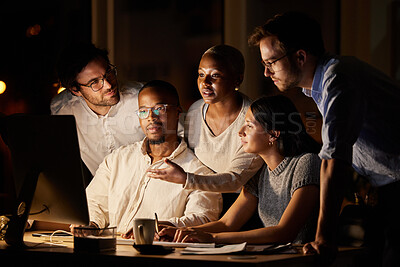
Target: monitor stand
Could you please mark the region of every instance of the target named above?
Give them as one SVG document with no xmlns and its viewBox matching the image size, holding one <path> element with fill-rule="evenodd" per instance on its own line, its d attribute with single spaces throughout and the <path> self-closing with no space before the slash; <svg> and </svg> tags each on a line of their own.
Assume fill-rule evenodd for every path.
<svg viewBox="0 0 400 267">
<path fill-rule="evenodd" d="M 8 227 L 4 238 L 7 244 L 11 246 L 20 247 L 31 247 L 31 244 L 25 243 L 23 239 L 31 206 L 36 188 L 39 175 L 41 171 L 33 170 L 27 174 L 22 186 L 19 194 L 17 198 L 16 206 L 14 208 L 12 216 L 8 223 Z"/>
</svg>

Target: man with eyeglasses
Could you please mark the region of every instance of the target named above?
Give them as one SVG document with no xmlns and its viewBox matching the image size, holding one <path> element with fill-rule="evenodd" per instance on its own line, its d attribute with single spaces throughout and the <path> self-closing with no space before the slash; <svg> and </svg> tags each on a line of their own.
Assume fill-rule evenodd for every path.
<svg viewBox="0 0 400 267">
<path fill-rule="evenodd" d="M 120 90 L 118 84 L 116 67 L 110 63 L 106 50 L 99 49 L 92 44 L 78 43 L 67 47 L 60 56 L 58 67 L 58 75 L 62 86 L 68 89 L 53 98 L 51 105 L 51 114 L 56 115 L 74 115 L 76 120 L 81 156 L 83 161 L 93 176 L 104 157 L 120 146 L 125 145 L 141 140 L 144 136 L 137 117 L 134 113 L 138 106 L 137 99 L 137 92 L 142 84 L 136 83 L 131 87 Z"/>
<path fill-rule="evenodd" d="M 400 130 L 400 85 L 371 66 L 353 57 L 342 57 L 329 54 L 325 52 L 320 26 L 315 20 L 301 13 L 290 12 L 273 17 L 261 26 L 257 27 L 249 38 L 249 44 L 259 47 L 266 77 L 270 77 L 279 90 L 283 92 L 294 87 L 302 87 L 305 95 L 313 98 L 323 117 L 322 135 L 323 145 L 319 155 L 322 159 L 321 170 L 321 201 L 318 225 L 315 241 L 305 245 L 303 249 L 304 253 L 318 253 L 324 261 L 333 261 L 337 250 L 337 225 L 345 187 L 352 178 L 349 171 L 351 166 L 358 173 L 368 178 L 371 184 L 378 191 L 378 205 L 371 208 L 371 215 L 367 222 L 364 244 L 368 249 L 364 263 L 368 266 L 400 266 L 400 229 L 397 220 L 400 203 L 400 143 L 398 137 Z M 364 200 L 368 205 L 368 193 Z"/>
<path fill-rule="evenodd" d="M 174 86 L 164 81 L 154 80 L 144 85 L 138 95 L 139 107 L 136 114 L 140 120 L 141 127 L 146 136 L 143 140 L 120 148 L 114 151 L 105 158 L 92 181 L 87 188 L 87 197 L 91 224 L 99 227 L 116 226 L 118 232 L 127 238 L 132 237 L 133 218 L 154 218 L 154 212 L 158 215 L 163 224 L 177 227 L 198 225 L 218 219 L 222 206 L 222 198 L 220 193 L 184 189 L 181 185 L 147 177 L 147 169 L 162 169 L 166 167 L 168 161 L 174 162 L 186 171 L 198 174 L 208 174 L 213 173 L 199 161 L 184 141 L 177 133 L 179 118 L 181 111 L 178 94 Z"/>
</svg>

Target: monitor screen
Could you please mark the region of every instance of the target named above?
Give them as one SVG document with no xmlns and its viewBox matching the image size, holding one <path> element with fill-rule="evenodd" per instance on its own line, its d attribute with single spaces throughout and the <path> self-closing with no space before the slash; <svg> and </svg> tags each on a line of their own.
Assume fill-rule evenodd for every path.
<svg viewBox="0 0 400 267">
<path fill-rule="evenodd" d="M 24 232 L 27 218 L 44 221 L 72 224 L 87 225 L 89 221 L 89 217 L 85 189 L 87 182 L 84 175 L 84 167 L 81 159 L 74 116 L 68 115 L 59 116 L 47 115 L 35 115 L 17 114 L 2 118 L 2 137 L 10 150 L 13 167 L 13 176 L 16 188 L 17 202 L 13 210 L 13 215 L 10 221 L 6 235 L 6 242 L 8 237 L 9 243 L 19 242 Z"/>
</svg>

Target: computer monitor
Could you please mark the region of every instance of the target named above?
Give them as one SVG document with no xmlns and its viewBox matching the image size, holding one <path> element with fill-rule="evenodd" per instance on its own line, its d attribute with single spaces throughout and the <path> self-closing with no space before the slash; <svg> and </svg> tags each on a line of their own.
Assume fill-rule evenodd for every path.
<svg viewBox="0 0 400 267">
<path fill-rule="evenodd" d="M 74 117 L 70 115 L 61 116 L 16 114 L 8 116 L 2 118 L 1 129 L 2 136 L 4 141 L 10 149 L 17 198 L 5 237 L 6 242 L 10 245 L 25 246 L 23 239 L 27 218 L 36 220 L 71 224 L 88 225 L 89 217 L 85 190 L 86 184 L 83 164 L 81 160 L 75 121 Z"/>
</svg>

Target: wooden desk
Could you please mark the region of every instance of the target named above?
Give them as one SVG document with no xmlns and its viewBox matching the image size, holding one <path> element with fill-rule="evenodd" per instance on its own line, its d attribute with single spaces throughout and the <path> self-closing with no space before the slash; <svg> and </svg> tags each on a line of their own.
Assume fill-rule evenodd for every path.
<svg viewBox="0 0 400 267">
<path fill-rule="evenodd" d="M 157 265 L 162 266 L 183 266 L 187 267 L 204 266 L 210 267 L 213 266 L 314 266 L 315 259 L 313 255 L 293 254 L 257 255 L 255 259 L 229 259 L 230 255 L 181 255 L 178 248 L 174 253 L 166 255 L 140 255 L 131 245 L 117 245 L 117 250 L 112 252 L 92 253 L 77 253 L 73 251 L 73 243 L 69 242 L 64 242 L 67 248 L 38 248 L 20 249 L 9 247 L 4 241 L 0 241 L 0 257 L 2 264 L 10 262 L 14 266 L 23 266 L 21 264 L 47 266 L 114 266 L 122 264 L 153 266 Z M 354 257 L 360 254 L 363 250 L 355 248 L 341 248 L 334 266 L 352 266 Z M 29 241 L 38 243 L 41 239 L 32 237 L 32 231 L 25 233 L 25 241 Z"/>
</svg>

